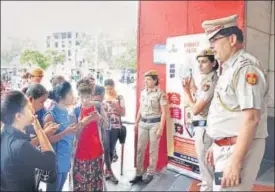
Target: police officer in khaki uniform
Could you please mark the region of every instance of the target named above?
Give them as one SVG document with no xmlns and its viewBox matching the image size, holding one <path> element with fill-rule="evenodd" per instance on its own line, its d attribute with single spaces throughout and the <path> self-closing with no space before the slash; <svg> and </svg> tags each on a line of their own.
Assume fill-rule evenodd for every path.
<svg viewBox="0 0 275 192">
<path fill-rule="evenodd" d="M 214 191 L 237 191 L 239 190 L 251 191 L 259 170 L 265 149 L 265 139 L 268 135 L 267 130 L 267 100 L 268 86 L 266 77 L 259 60 L 250 54 L 244 51 L 242 44 L 243 42 L 243 33 L 237 26 L 237 15 L 233 15 L 228 17 L 214 20 L 205 21 L 201 24 L 206 33 L 209 40 L 216 59 L 222 63 L 222 72 L 219 78 L 210 107 L 207 121 L 208 125 L 207 129 L 207 134 L 215 141 L 206 156 L 208 162 L 214 161 L 215 170 Z"/>
<path fill-rule="evenodd" d="M 129 182 L 133 184 L 143 180 L 142 177 L 146 171 L 144 168 L 144 163 L 145 151 L 149 140 L 150 143 L 150 158 L 149 165 L 146 176 L 144 181 L 147 185 L 153 178 L 156 168 L 158 160 L 158 156 L 159 142 L 164 129 L 167 111 L 167 101 L 166 94 L 158 87 L 159 81 L 158 74 L 154 69 L 145 73 L 145 89 L 141 91 L 140 101 L 140 105 L 136 120 L 135 127 L 135 131 L 138 132 L 138 141 L 136 161 L 136 176 Z"/>
<path fill-rule="evenodd" d="M 218 67 L 218 63 L 214 57 L 214 53 L 209 49 L 203 49 L 197 56 L 197 60 L 199 64 L 199 69 L 202 77 L 200 81 L 191 79 L 195 81 L 195 89 L 196 91 L 193 98 L 190 90 L 192 89 L 190 86 L 191 78 L 184 78 L 183 83 L 183 88 L 185 95 L 186 100 L 188 104 L 191 108 L 193 115 L 193 124 L 195 131 L 195 146 L 199 165 L 200 169 L 200 174 L 202 182 L 201 184 L 200 191 L 213 191 L 213 179 L 214 171 L 212 165 L 208 165 L 205 161 L 205 157 L 207 150 L 211 147 L 212 143 L 212 139 L 208 135 L 205 130 L 207 123 L 207 117 L 210 104 L 214 94 L 214 89 L 216 85 L 218 78 L 217 71 Z"/>
</svg>

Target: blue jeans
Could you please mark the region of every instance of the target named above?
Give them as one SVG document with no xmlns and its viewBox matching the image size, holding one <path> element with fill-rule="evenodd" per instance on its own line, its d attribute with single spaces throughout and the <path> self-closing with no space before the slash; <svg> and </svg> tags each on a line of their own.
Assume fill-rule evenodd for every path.
<svg viewBox="0 0 275 192">
<path fill-rule="evenodd" d="M 47 191 L 56 191 L 61 192 L 65 183 L 65 182 L 67 178 L 68 172 L 63 172 L 65 173 L 57 173 L 57 178 L 55 182 L 47 184 Z"/>
<path fill-rule="evenodd" d="M 104 135 L 105 133 L 103 141 L 104 145 L 104 161 L 107 169 L 110 170 L 111 170 L 111 164 L 114 156 L 114 152 L 116 145 L 116 144 L 118 140 L 120 130 L 118 129 L 113 129 L 109 130 L 105 130 Z"/>
</svg>

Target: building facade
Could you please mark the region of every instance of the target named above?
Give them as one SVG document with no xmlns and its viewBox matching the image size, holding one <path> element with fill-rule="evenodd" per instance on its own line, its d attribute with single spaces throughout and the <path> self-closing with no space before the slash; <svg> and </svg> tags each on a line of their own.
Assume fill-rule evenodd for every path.
<svg viewBox="0 0 275 192">
<path fill-rule="evenodd" d="M 69 31 L 70 32 L 57 32 L 50 34 L 46 37 L 46 49 L 54 49 L 61 53 L 65 53 L 65 64 L 72 67 L 73 68 L 81 67 L 84 62 L 85 64 L 84 53 L 85 49 L 82 46 L 84 42 L 87 35 L 85 34 L 86 33 Z"/>
</svg>

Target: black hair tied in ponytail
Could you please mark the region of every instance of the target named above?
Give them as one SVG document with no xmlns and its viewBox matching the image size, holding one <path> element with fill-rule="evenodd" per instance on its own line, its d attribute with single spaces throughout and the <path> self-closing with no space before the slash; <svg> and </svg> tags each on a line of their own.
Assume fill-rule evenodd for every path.
<svg viewBox="0 0 275 192">
<path fill-rule="evenodd" d="M 49 94 L 48 98 L 55 101 L 56 100 L 55 97 L 54 90 L 50 91 L 49 90 Z"/>
<path fill-rule="evenodd" d="M 53 90 L 49 92 L 49 98 L 58 103 L 59 101 L 60 103 L 60 100 L 65 98 L 67 94 L 71 91 L 72 88 L 70 83 L 66 81 L 64 81 L 64 82 L 56 86 Z"/>
</svg>

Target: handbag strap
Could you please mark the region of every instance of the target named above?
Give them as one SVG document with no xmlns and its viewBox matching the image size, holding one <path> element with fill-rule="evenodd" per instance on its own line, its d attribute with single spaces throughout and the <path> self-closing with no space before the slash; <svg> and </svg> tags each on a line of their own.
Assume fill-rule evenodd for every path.
<svg viewBox="0 0 275 192">
<path fill-rule="evenodd" d="M 119 107 L 121 108 L 120 95 L 118 95 L 117 100 L 118 98 Z M 119 118 L 121 126 L 122 128 L 122 122 L 120 112 L 119 114 Z"/>
</svg>

